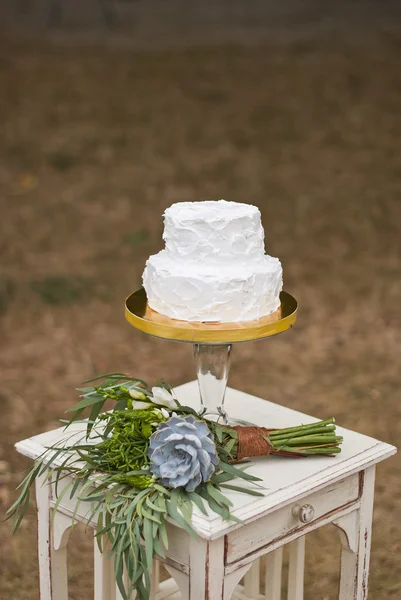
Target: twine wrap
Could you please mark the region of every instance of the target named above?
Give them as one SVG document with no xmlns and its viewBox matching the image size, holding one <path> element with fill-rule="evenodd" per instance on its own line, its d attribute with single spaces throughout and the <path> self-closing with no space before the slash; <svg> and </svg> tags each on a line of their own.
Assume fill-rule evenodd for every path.
<svg viewBox="0 0 401 600">
<path fill-rule="evenodd" d="M 265 437 L 268 437 L 270 430 L 264 427 L 250 426 L 236 426 L 232 428 L 237 431 L 238 439 L 238 448 L 236 460 L 239 461 L 247 457 L 266 456 L 272 452 L 272 446 L 266 441 Z"/>
</svg>

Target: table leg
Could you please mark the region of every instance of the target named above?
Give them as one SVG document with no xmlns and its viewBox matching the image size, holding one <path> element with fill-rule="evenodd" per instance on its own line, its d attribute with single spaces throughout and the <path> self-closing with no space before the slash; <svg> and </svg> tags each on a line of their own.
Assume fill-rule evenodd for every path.
<svg viewBox="0 0 401 600">
<path fill-rule="evenodd" d="M 288 600 L 303 600 L 304 584 L 304 568 L 305 546 L 305 536 L 302 536 L 289 544 L 289 563 L 288 586 Z"/>
<path fill-rule="evenodd" d="M 36 489 L 37 514 L 38 522 L 38 548 L 39 570 L 40 600 L 51 600 L 52 596 L 51 591 L 51 578 L 50 555 L 51 538 L 50 521 L 50 487 L 46 481 L 47 474 L 37 478 L 35 483 Z"/>
<path fill-rule="evenodd" d="M 339 600 L 366 600 L 368 596 L 368 581 L 370 554 L 372 523 L 374 495 L 375 465 L 364 470 L 364 481 L 360 509 L 351 516 L 335 521 L 335 525 L 341 528 L 343 532 L 341 539 L 342 543 Z"/>
<path fill-rule="evenodd" d="M 281 547 L 269 553 L 266 557 L 265 588 L 265 600 L 281 600 L 281 594 L 282 571 L 283 553 L 283 547 Z"/>
<path fill-rule="evenodd" d="M 72 524 L 71 519 L 62 514 L 57 513 L 54 518 L 52 532 L 51 515 L 51 484 L 48 480 L 48 472 L 36 479 L 36 493 L 38 524 L 38 548 L 39 566 L 40 600 L 68 600 L 67 555 L 67 547 L 68 535 Z"/>
<path fill-rule="evenodd" d="M 156 600 L 156 595 L 158 591 L 159 587 L 160 577 L 160 564 L 158 560 L 154 559 L 153 558 L 153 562 L 151 578 L 151 587 L 150 600 Z"/>
<path fill-rule="evenodd" d="M 212 541 L 207 541 L 202 539 L 196 540 L 191 538 L 190 543 L 190 582 L 187 598 L 182 594 L 182 600 L 204 600 L 207 598 L 211 600 L 224 600 L 224 539 L 220 538 Z"/>
</svg>

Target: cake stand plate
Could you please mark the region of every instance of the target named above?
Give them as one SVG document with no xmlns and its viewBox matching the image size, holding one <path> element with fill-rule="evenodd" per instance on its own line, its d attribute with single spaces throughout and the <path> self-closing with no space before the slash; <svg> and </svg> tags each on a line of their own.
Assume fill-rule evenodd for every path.
<svg viewBox="0 0 401 600">
<path fill-rule="evenodd" d="M 254 341 L 281 333 L 290 328 L 296 322 L 297 302 L 289 293 L 283 291 L 280 295 L 281 304 L 277 311 L 267 316 L 257 320 L 244 322 L 228 323 L 192 322 L 175 320 L 152 310 L 148 304 L 145 289 L 141 288 L 126 298 L 125 313 L 127 321 L 136 328 L 153 336 L 175 341 L 204 344 L 230 344 L 236 342 Z"/>
<path fill-rule="evenodd" d="M 232 344 L 241 342 L 254 341 L 276 335 L 289 329 L 296 322 L 297 304 L 296 299 L 286 292 L 281 292 L 280 297 L 281 304 L 277 311 L 265 317 L 252 321 L 231 323 L 197 322 L 179 321 L 160 314 L 150 308 L 148 304 L 145 289 L 141 288 L 126 298 L 125 309 L 125 315 L 128 322 L 134 327 L 150 335 L 168 340 L 193 343 L 202 407 L 201 412 L 211 418 L 217 418 L 227 423 L 227 415 L 224 409 L 224 399 L 230 363 L 230 356 Z"/>
</svg>

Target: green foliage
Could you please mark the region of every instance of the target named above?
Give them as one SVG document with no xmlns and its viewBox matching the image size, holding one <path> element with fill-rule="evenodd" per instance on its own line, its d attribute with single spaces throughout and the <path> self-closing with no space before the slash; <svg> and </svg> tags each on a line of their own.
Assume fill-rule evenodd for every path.
<svg viewBox="0 0 401 600">
<path fill-rule="evenodd" d="M 208 426 L 213 435 L 219 457 L 227 461 L 235 461 L 238 447 L 238 435 L 235 429 L 222 425 L 216 422 L 212 422 L 208 422 Z"/>
<path fill-rule="evenodd" d="M 95 446 L 89 453 L 89 458 L 96 459 L 101 471 L 130 471 L 139 469 L 150 464 L 147 455 L 149 438 L 159 423 L 165 420 L 161 413 L 154 410 L 134 410 L 128 409 L 102 414 L 99 418 L 99 423 L 104 422 L 111 431 L 111 435 Z"/>
<path fill-rule="evenodd" d="M 166 419 L 158 406 L 152 403 L 152 392 L 144 381 L 120 373 L 106 375 L 88 382 L 96 385 L 80 388 L 81 400 L 69 410 L 73 415 L 67 426 L 89 412 L 85 443 L 51 447 L 35 463 L 19 487 L 20 495 L 7 512 L 7 517 L 13 519 L 12 532 L 17 530 L 29 504 L 30 490 L 36 478 L 51 469 L 55 476 L 57 501 L 54 511 L 66 493 L 76 500 L 76 511 L 82 502 L 90 504 L 87 522 L 96 522 L 96 536 L 100 550 L 104 550 L 104 541 L 109 540 L 108 548 L 114 558 L 115 577 L 123 599 L 128 600 L 135 589 L 138 600 L 148 600 L 150 593 L 150 576 L 153 557 L 165 558 L 165 550 L 169 547 L 165 520 L 172 519 L 192 536 L 197 538 L 192 523 L 193 505 L 207 515 L 207 508 L 225 519 L 238 520 L 229 512 L 232 504 L 223 492 L 229 481 L 239 478 L 254 486 L 258 479 L 229 464 L 225 459 L 231 459 L 232 451 L 227 448 L 236 437 L 231 431 L 221 430 L 217 423 L 212 425 L 220 462 L 210 481 L 199 486 L 196 492 L 187 492 L 181 488 L 169 490 L 160 485 L 151 474 L 147 454 L 150 434 Z M 151 406 L 143 410 L 133 410 L 132 390 L 140 393 Z M 197 414 L 192 408 L 179 405 L 174 410 L 180 415 Z M 100 414 L 106 400 L 115 401 L 114 410 Z M 231 486 L 232 488 L 256 495 L 264 495 L 253 488 Z M 129 575 L 128 586 L 124 584 L 123 575 L 124 569 Z M 60 492 L 60 484 L 67 482 Z M 172 389 L 163 382 L 164 388 Z"/>
<path fill-rule="evenodd" d="M 161 423 L 171 416 L 172 408 L 160 411 L 160 406 L 152 401 L 152 392 L 144 381 L 119 373 L 111 373 L 87 382 L 95 384 L 79 389 L 82 399 L 69 410 L 73 415 L 67 426 L 89 412 L 85 443 L 51 447 L 35 463 L 19 487 L 20 495 L 7 512 L 7 516 L 13 519 L 12 531 L 17 531 L 29 503 L 30 489 L 36 478 L 51 469 L 56 477 L 56 508 L 66 492 L 76 499 L 76 511 L 82 502 L 90 504 L 88 522 L 96 521 L 96 536 L 101 550 L 107 538 L 114 561 L 116 580 L 124 600 L 128 600 L 135 589 L 138 600 L 148 600 L 150 593 L 150 576 L 153 557 L 164 558 L 168 544 L 166 521 L 169 517 L 196 539 L 192 521 L 193 506 L 203 513 L 214 512 L 224 519 L 238 521 L 231 512 L 232 504 L 223 491 L 232 490 L 257 496 L 264 496 L 257 488 L 260 480 L 245 471 L 246 465 L 233 465 L 238 452 L 238 435 L 237 430 L 215 422 L 206 421 L 215 441 L 219 462 L 209 481 L 202 483 L 193 493 L 181 488 L 167 489 L 158 482 L 150 471 L 150 460 L 148 456 L 149 438 Z M 300 455 L 337 453 L 342 440 L 335 432 L 334 419 L 271 432 L 266 439 L 274 452 Z M 181 416 L 192 415 L 202 419 L 193 409 L 178 403 L 173 412 Z M 107 400 L 115 401 L 113 411 L 100 414 Z M 148 407 L 135 410 L 134 403 L 139 400 L 148 403 Z M 129 575 L 128 587 L 124 586 L 123 575 L 124 569 Z M 162 381 L 161 385 L 171 392 L 170 386 Z M 58 492 L 62 481 L 68 483 Z M 242 480 L 239 486 L 232 480 Z"/>
<path fill-rule="evenodd" d="M 152 395 L 145 381 L 120 373 L 111 373 L 93 378 L 84 383 L 92 383 L 97 382 L 97 385 L 77 388 L 78 391 L 82 392 L 80 401 L 66 411 L 74 413 L 69 423 L 73 423 L 81 418 L 88 409 L 89 411 L 89 417 L 87 427 L 87 436 L 89 437 L 94 423 L 102 410 L 106 401 L 111 400 L 115 401 L 114 411 L 124 410 L 128 407 L 132 408 L 132 397 L 128 390 L 134 390 L 143 394 L 145 398 L 151 399 Z M 106 433 L 110 432 L 110 427 L 106 427 Z"/>
</svg>

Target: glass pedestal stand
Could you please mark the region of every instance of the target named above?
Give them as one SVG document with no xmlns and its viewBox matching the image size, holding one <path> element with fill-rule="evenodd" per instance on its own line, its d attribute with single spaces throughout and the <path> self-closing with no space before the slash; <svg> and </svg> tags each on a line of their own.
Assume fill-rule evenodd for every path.
<svg viewBox="0 0 401 600">
<path fill-rule="evenodd" d="M 194 344 L 194 352 L 202 409 L 206 417 L 220 420 L 226 424 L 228 420 L 224 407 L 224 401 L 230 365 L 231 344 Z"/>
<path fill-rule="evenodd" d="M 258 340 L 281 333 L 289 329 L 296 322 L 297 302 L 291 295 L 285 292 L 281 292 L 280 297 L 281 304 L 277 311 L 260 319 L 253 321 L 230 323 L 207 323 L 180 321 L 168 317 L 154 311 L 148 306 L 145 290 L 141 288 L 127 298 L 125 306 L 125 316 L 129 323 L 136 328 L 150 335 L 164 339 L 180 342 L 192 343 L 194 347 L 194 353 L 201 400 L 200 412 L 210 418 L 227 423 L 228 417 L 224 407 L 224 399 L 229 371 L 231 350 L 234 343 Z"/>
</svg>

